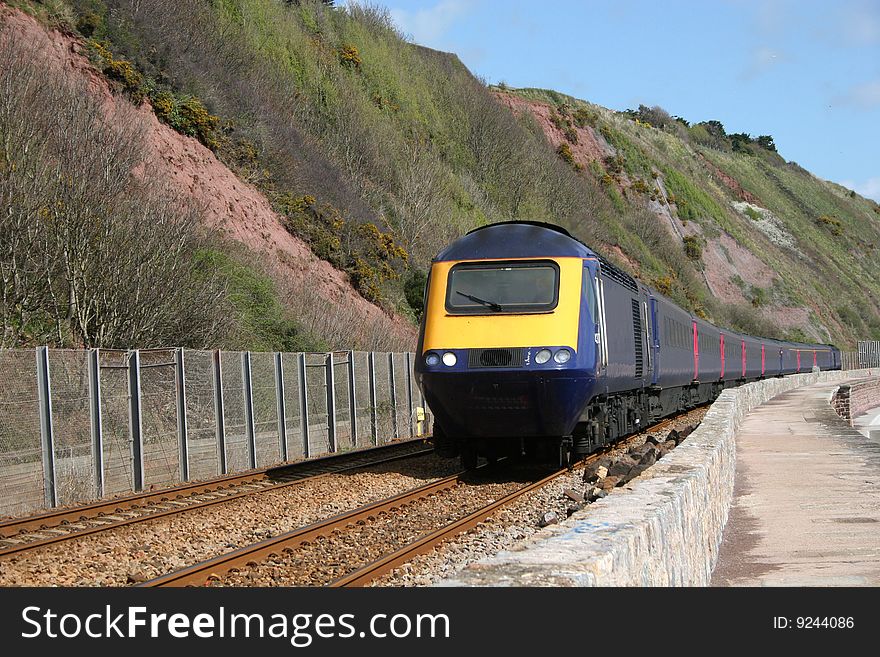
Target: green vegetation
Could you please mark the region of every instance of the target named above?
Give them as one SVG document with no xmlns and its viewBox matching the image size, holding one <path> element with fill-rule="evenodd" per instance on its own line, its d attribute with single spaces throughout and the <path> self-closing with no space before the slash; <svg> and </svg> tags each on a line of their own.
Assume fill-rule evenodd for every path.
<svg viewBox="0 0 880 657">
<path fill-rule="evenodd" d="M 514 218 L 550 221 L 561 226 L 692 311 L 733 328 L 775 336 L 805 335 L 851 345 L 855 339 L 880 334 L 880 248 L 880 206 L 836 185 L 820 181 L 779 155 L 773 136 L 729 133 L 718 120 L 691 122 L 655 106 L 617 113 L 551 90 L 484 86 L 454 56 L 406 43 L 381 7 L 353 4 L 335 7 L 319 1 L 229 0 L 202 2 L 115 0 L 56 0 L 19 3 L 48 23 L 80 32 L 92 60 L 119 92 L 136 103 L 148 101 L 162 122 L 208 146 L 243 179 L 261 190 L 283 217 L 287 229 L 308 243 L 313 252 L 347 273 L 363 297 L 411 317 L 421 312 L 423 274 L 432 256 L 453 238 L 478 225 Z M 212 272 L 234 292 L 229 299 L 241 320 L 234 334 L 264 345 L 311 340 L 289 322 L 284 289 L 268 290 L 260 272 L 224 247 L 200 245 L 199 272 Z M 733 307 L 710 296 L 701 267 L 703 251 L 724 233 L 779 274 L 771 287 L 740 286 L 746 301 Z M 554 149 L 537 120 L 526 111 L 510 112 L 494 95 L 508 94 L 550 106 L 550 121 L 565 139 Z M 665 218 L 647 210 L 648 201 L 661 201 L 666 190 L 672 221 L 699 223 L 700 236 L 681 240 Z M 788 334 L 770 323 L 773 312 L 792 306 L 811 308 L 811 320 Z M 577 163 L 571 146 L 591 139 L 594 132 L 614 151 L 605 158 Z M 769 211 L 779 220 L 766 223 L 752 207 L 739 214 L 730 204 L 745 200 Z M 223 259 L 228 256 L 254 270 L 252 275 Z"/>
<path fill-rule="evenodd" d="M 667 189 L 675 200 L 678 212 L 678 216 L 684 220 L 693 220 L 701 223 L 713 220 L 717 225 L 723 226 L 727 224 L 726 213 L 713 198 L 693 181 L 672 167 L 663 167 L 664 182 Z"/>
<path fill-rule="evenodd" d="M 226 339 L 229 347 L 261 351 L 323 351 L 330 348 L 326 343 L 306 333 L 291 317 L 280 301 L 274 284 L 270 277 L 226 252 L 216 249 L 203 249 L 195 254 L 196 266 L 208 277 L 219 276 L 227 293 L 228 301 L 236 312 L 239 324 L 234 334 Z"/>
<path fill-rule="evenodd" d="M 89 38 L 97 66 L 136 102 L 147 97 L 161 119 L 179 131 L 196 136 L 246 180 L 258 186 L 288 219 L 288 228 L 310 244 L 315 253 L 347 272 L 362 295 L 391 309 L 408 311 L 400 273 L 407 264 L 423 267 L 452 236 L 487 222 L 519 218 L 555 221 L 601 242 L 619 220 L 592 178 L 578 175 L 583 166 L 571 159 L 559 159 L 529 117 L 514 118 L 455 57 L 405 43 L 382 8 L 365 5 L 334 7 L 312 0 L 281 4 L 272 0 L 229 0 L 214 3 L 138 2 L 131 0 L 69 0 L 70 26 Z M 577 143 L 576 126 L 595 119 L 589 112 L 561 109 L 558 117 L 567 142 Z M 308 208 L 299 207 L 296 199 L 313 198 Z"/>
<path fill-rule="evenodd" d="M 745 213 L 748 217 L 754 221 L 759 221 L 763 219 L 763 217 L 760 212 L 749 206 L 745 207 Z"/>
<path fill-rule="evenodd" d="M 415 314 L 419 319 L 424 311 L 424 301 L 425 289 L 427 282 L 427 274 L 423 271 L 418 269 L 411 271 L 405 280 L 404 289 L 407 303 Z"/>
<path fill-rule="evenodd" d="M 843 233 L 843 229 L 841 221 L 835 217 L 823 214 L 818 217 L 816 221 L 820 226 L 827 227 L 830 233 L 835 236 L 841 236 Z"/>
<path fill-rule="evenodd" d="M 690 259 L 694 261 L 700 261 L 702 257 L 702 245 L 699 239 L 695 236 L 685 236 L 683 240 L 685 255 Z"/>
<path fill-rule="evenodd" d="M 198 98 L 173 92 L 159 85 L 152 79 L 145 78 L 130 61 L 115 57 L 105 43 L 91 38 L 87 43 L 92 60 L 100 70 L 138 105 L 145 99 L 149 99 L 158 118 L 182 134 L 196 138 L 210 149 L 217 150 L 221 144 L 218 130 L 219 118 L 209 113 Z M 86 20 L 87 31 L 91 34 L 100 26 L 98 15 L 93 12 L 88 12 L 81 17 Z"/>
</svg>

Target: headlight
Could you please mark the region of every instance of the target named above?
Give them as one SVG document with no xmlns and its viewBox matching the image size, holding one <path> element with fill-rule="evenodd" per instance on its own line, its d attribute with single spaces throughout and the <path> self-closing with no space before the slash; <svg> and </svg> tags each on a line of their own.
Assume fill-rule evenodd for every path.
<svg viewBox="0 0 880 657">
<path fill-rule="evenodd" d="M 571 357 L 571 352 L 566 349 L 561 349 L 555 353 L 554 358 L 555 361 L 560 364 L 563 364 L 569 361 Z"/>
<path fill-rule="evenodd" d="M 451 367 L 455 365 L 457 361 L 455 354 L 451 352 L 445 352 L 442 357 L 442 362 L 447 366 Z"/>
<path fill-rule="evenodd" d="M 428 366 L 434 366 L 439 365 L 441 358 L 435 353 L 430 353 L 426 356 L 425 361 Z"/>
<path fill-rule="evenodd" d="M 538 364 L 543 364 L 549 361 L 552 355 L 550 349 L 540 349 L 535 356 L 535 362 Z"/>
</svg>

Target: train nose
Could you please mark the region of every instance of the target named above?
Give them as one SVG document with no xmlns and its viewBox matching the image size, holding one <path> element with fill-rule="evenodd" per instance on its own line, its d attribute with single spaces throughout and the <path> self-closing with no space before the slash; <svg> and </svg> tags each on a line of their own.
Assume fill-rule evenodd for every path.
<svg viewBox="0 0 880 657">
<path fill-rule="evenodd" d="M 521 437 L 570 435 L 579 419 L 580 412 L 591 395 L 594 379 L 574 372 L 548 372 L 540 376 L 521 371 L 475 375 L 457 376 L 453 373 L 442 375 L 425 373 L 421 381 L 426 400 L 447 434 L 463 437 Z"/>
</svg>

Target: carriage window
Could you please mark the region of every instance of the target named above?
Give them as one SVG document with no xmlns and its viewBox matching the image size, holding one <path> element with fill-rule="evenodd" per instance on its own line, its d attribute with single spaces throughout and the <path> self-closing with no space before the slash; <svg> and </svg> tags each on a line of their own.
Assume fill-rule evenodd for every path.
<svg viewBox="0 0 880 657">
<path fill-rule="evenodd" d="M 586 299 L 590 317 L 593 323 L 599 323 L 598 305 L 594 280 L 595 280 L 592 274 L 588 268 L 584 266 L 583 285 L 583 295 Z"/>
<path fill-rule="evenodd" d="M 559 266 L 551 261 L 463 263 L 454 266 L 450 271 L 447 284 L 446 309 L 453 314 L 474 314 L 485 315 L 492 314 L 549 312 L 555 308 L 558 302 Z"/>
</svg>

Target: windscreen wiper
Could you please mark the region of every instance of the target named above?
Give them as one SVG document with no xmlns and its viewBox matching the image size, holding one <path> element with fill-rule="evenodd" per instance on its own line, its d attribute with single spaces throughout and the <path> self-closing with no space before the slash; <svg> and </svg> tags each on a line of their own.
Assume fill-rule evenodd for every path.
<svg viewBox="0 0 880 657">
<path fill-rule="evenodd" d="M 488 307 L 495 312 L 499 312 L 503 311 L 503 307 L 499 304 L 495 302 L 485 300 L 476 296 L 459 291 L 456 291 L 456 293 L 478 303 L 482 304 Z"/>
</svg>

